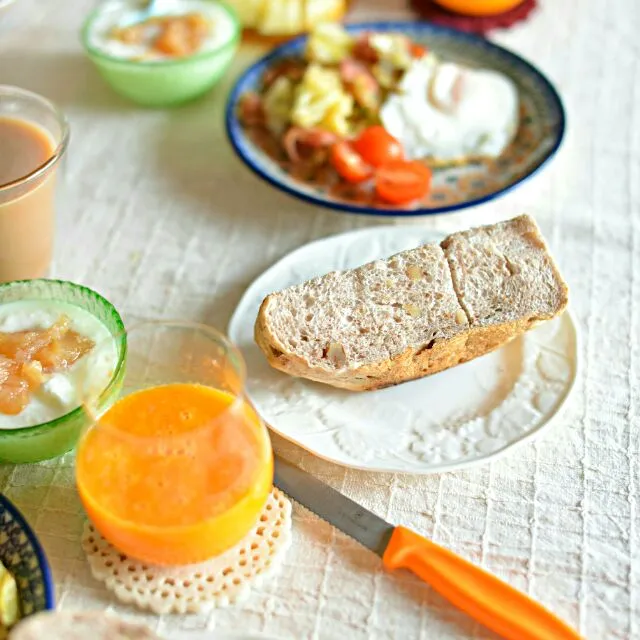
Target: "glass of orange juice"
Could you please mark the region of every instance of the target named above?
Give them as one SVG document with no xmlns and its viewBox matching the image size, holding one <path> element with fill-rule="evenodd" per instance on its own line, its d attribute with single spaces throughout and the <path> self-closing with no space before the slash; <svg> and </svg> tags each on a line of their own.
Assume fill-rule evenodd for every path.
<svg viewBox="0 0 640 640">
<path fill-rule="evenodd" d="M 224 336 L 208 326 L 177 322 L 144 322 L 127 331 L 127 365 L 120 399 L 103 415 L 98 415 L 93 398 L 86 398 L 85 406 L 93 422 L 79 443 L 76 458 L 77 487 L 86 512 L 98 531 L 122 553 L 148 563 L 170 565 L 197 563 L 220 554 L 240 541 L 258 520 L 273 482 L 273 457 L 267 429 L 244 396 L 245 366 L 239 351 Z"/>
</svg>

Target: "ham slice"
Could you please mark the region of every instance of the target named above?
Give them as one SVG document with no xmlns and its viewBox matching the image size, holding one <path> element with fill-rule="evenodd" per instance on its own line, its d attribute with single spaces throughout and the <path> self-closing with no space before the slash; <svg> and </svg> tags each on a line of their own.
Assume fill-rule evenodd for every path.
<svg viewBox="0 0 640 640">
<path fill-rule="evenodd" d="M 283 138 L 283 145 L 289 158 L 293 162 L 297 162 L 301 161 L 305 151 L 311 151 L 328 148 L 338 141 L 338 136 L 332 132 L 318 128 L 305 128 L 294 126 L 288 129 Z"/>
</svg>

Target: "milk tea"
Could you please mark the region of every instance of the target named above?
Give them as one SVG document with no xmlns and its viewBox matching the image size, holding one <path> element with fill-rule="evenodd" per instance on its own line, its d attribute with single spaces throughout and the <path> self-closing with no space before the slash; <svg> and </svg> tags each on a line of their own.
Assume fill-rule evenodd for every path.
<svg viewBox="0 0 640 640">
<path fill-rule="evenodd" d="M 51 261 L 54 229 L 54 193 L 56 169 L 37 172 L 54 157 L 56 146 L 53 139 L 45 129 L 24 119 L 0 116 L 0 282 L 21 279 L 39 278 L 45 275 Z"/>
</svg>

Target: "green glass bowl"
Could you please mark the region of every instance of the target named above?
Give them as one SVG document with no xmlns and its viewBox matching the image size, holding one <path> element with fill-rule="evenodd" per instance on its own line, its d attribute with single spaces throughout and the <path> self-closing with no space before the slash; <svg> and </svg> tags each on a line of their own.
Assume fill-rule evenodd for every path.
<svg viewBox="0 0 640 640">
<path fill-rule="evenodd" d="M 174 60 L 158 61 L 137 61 L 114 57 L 91 45 L 89 41 L 89 34 L 91 26 L 100 13 L 100 9 L 94 10 L 87 18 L 82 28 L 81 35 L 82 42 L 87 54 L 107 83 L 119 94 L 143 106 L 157 107 L 174 106 L 196 98 L 210 90 L 223 75 L 229 67 L 240 42 L 241 28 L 239 21 L 234 11 L 226 5 L 216 0 L 204 0 L 220 5 L 232 19 L 234 33 L 230 40 L 217 49 Z"/>
<path fill-rule="evenodd" d="M 0 284 L 0 305 L 9 302 L 29 300 L 52 300 L 72 304 L 90 313 L 106 327 L 114 338 L 118 356 L 118 360 L 111 379 L 98 400 L 98 409 L 103 412 L 112 405 L 119 395 L 124 375 L 127 346 L 125 329 L 122 319 L 112 304 L 93 290 L 70 282 L 56 280 L 36 279 Z M 28 427 L 12 429 L 0 429 L 0 462 L 11 463 L 33 463 L 59 456 L 73 448 L 83 431 L 89 424 L 89 419 L 83 407 L 79 407 L 66 414 L 48 422 Z"/>
</svg>

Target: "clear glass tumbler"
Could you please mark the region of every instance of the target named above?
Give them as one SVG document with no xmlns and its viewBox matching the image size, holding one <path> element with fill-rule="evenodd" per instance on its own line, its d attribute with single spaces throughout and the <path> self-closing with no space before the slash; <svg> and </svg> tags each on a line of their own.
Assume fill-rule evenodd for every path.
<svg viewBox="0 0 640 640">
<path fill-rule="evenodd" d="M 39 95 L 16 87 L 0 85 L 0 120 L 17 120 L 32 126 L 34 130 L 51 140 L 50 157 L 24 175 L 16 178 L 5 184 L 0 183 L 0 282 L 38 278 L 45 276 L 52 260 L 55 222 L 55 192 L 60 163 L 66 152 L 69 140 L 69 126 L 62 112 L 50 101 Z M 17 153 L 16 149 L 4 150 L 0 139 L 0 153 Z"/>
<path fill-rule="evenodd" d="M 273 460 L 268 431 L 244 396 L 245 368 L 240 352 L 222 335 L 210 327 L 190 323 L 144 322 L 127 331 L 127 361 L 121 399 L 103 415 L 98 415 L 91 398 L 85 405 L 94 422 L 78 445 L 76 464 L 77 486 L 87 514 L 100 533 L 124 554 L 149 563 L 175 565 L 199 562 L 221 553 L 238 543 L 258 521 L 273 483 Z"/>
</svg>

